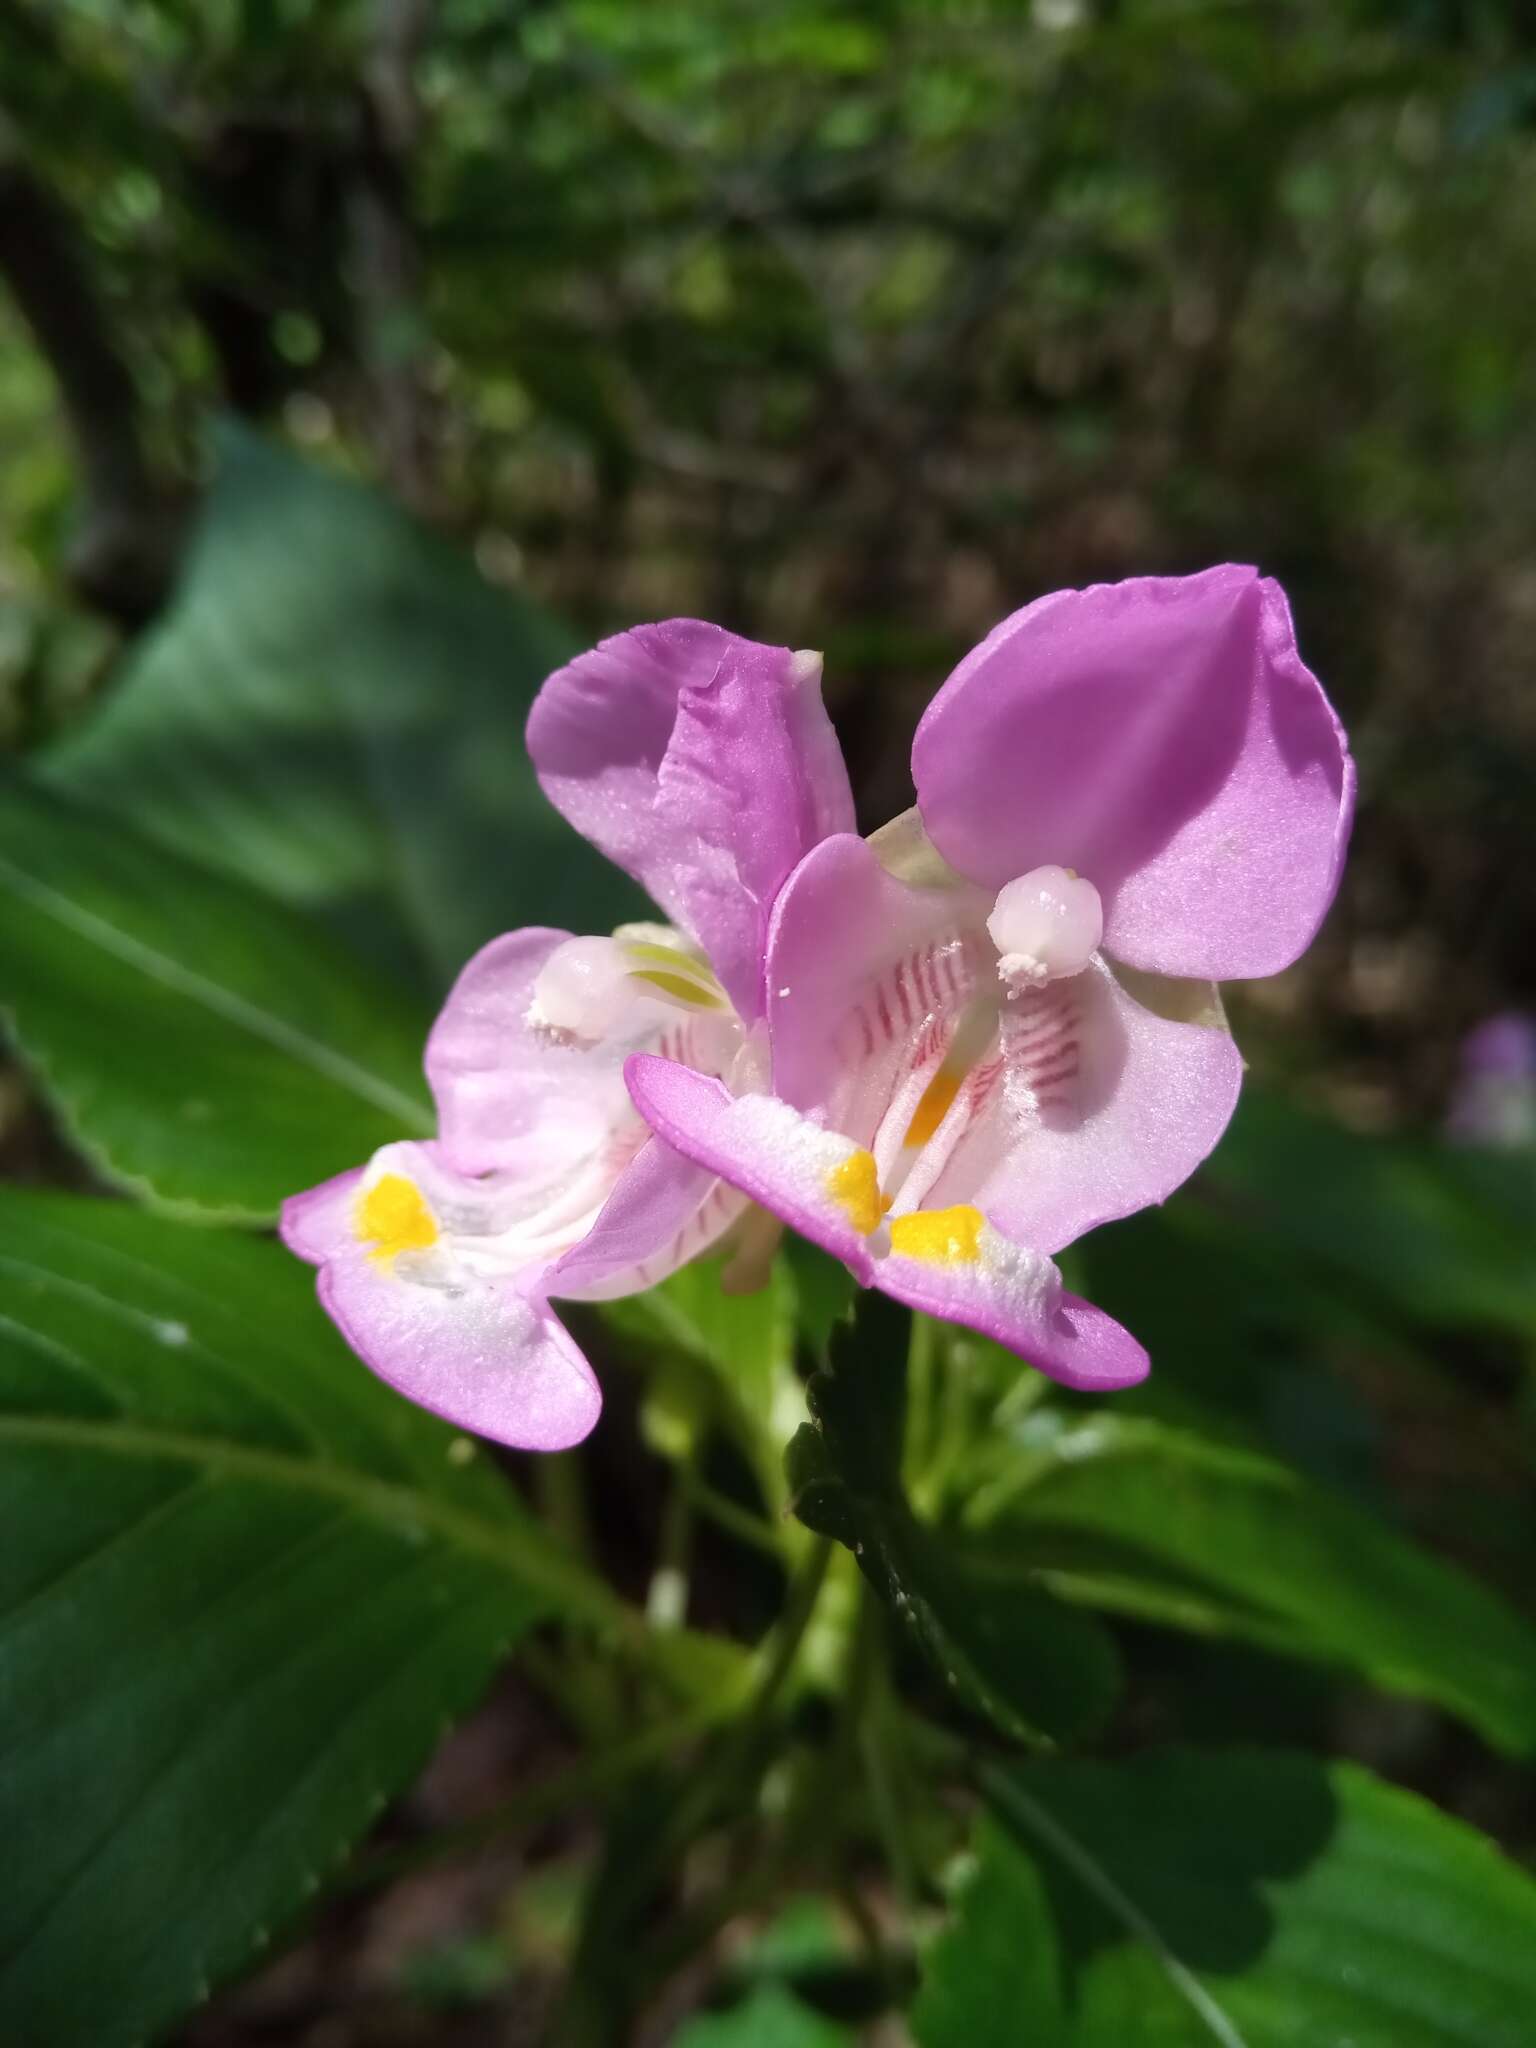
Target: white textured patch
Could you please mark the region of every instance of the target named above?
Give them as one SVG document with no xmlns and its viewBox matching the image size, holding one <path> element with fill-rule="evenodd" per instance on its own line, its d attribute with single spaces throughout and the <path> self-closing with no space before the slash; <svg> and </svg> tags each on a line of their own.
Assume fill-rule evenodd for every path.
<svg viewBox="0 0 1536 2048">
<path fill-rule="evenodd" d="M 723 1120 L 732 1138 L 763 1158 L 774 1178 L 786 1181 L 823 1212 L 838 1208 L 827 1189 L 827 1177 L 861 1149 L 851 1139 L 817 1126 L 778 1098 L 763 1094 L 740 1097 L 731 1104 Z"/>
<path fill-rule="evenodd" d="M 978 1243 L 979 1257 L 972 1263 L 945 1265 L 892 1253 L 885 1270 L 892 1277 L 942 1308 L 946 1303 L 977 1316 L 997 1335 L 1027 1333 L 1055 1315 L 1062 1293 L 1061 1273 L 1049 1257 L 1013 1242 L 984 1221 Z"/>
</svg>

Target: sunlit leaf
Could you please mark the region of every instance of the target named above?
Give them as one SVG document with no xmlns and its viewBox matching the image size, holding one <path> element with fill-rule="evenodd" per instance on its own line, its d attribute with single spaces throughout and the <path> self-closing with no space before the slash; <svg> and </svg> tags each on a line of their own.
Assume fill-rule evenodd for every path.
<svg viewBox="0 0 1536 2048">
<path fill-rule="evenodd" d="M 1536 1998 L 1536 1884 L 1471 1829 L 1355 1767 L 1282 1751 L 1206 1755 L 1175 1750 L 1116 1764 L 1053 1761 L 985 1773 L 989 1809 L 956 1896 L 954 1921 L 929 1952 L 914 2027 L 924 2048 L 1142 2048 L 1494 2048 L 1526 2048 Z"/>
<path fill-rule="evenodd" d="M 252 1221 L 268 1220 L 284 1196 L 361 1161 L 381 1143 L 431 1131 L 420 1062 L 428 1017 L 422 1008 L 349 957 L 317 928 L 242 884 L 198 869 L 127 830 L 21 783 L 0 790 L 0 1014 L 74 1137 L 103 1175 L 186 1215 Z"/>
<path fill-rule="evenodd" d="M 539 793 L 523 744 L 526 711 L 542 678 L 576 649 L 568 636 L 530 602 L 491 587 L 456 553 L 371 491 L 324 474 L 233 426 L 220 433 L 218 470 L 175 601 L 96 712 L 44 765 L 55 784 L 115 812 L 175 851 L 326 917 L 399 971 L 441 988 L 480 942 L 525 922 L 603 931 L 641 905 L 637 894 L 559 818 Z"/>
<path fill-rule="evenodd" d="M 1159 1423 L 1103 1412 L 1078 1422 L 1046 1409 L 1026 1416 L 988 1463 L 993 1476 L 975 1487 L 962 1509 L 962 1526 L 983 1543 L 996 1565 L 1089 1605 L 1202 1633 L 1225 1635 L 1354 1670 L 1387 1687 L 1435 1701 L 1466 1719 L 1496 1745 L 1519 1754 L 1536 1751 L 1536 1631 L 1492 1592 L 1389 1526 L 1272 1458 Z"/>
<path fill-rule="evenodd" d="M 61 2048 L 116 2048 L 157 2032 L 253 1955 L 335 1871 L 353 1841 L 421 1765 L 451 1718 L 473 1702 L 504 1655 L 540 1611 L 609 1617 L 611 1597 L 550 1547 L 478 1450 L 374 1381 L 315 1310 L 309 1276 L 276 1247 L 160 1221 L 124 1205 L 0 1191 L 0 1462 L 6 1506 L 0 1573 L 1 1765 L 0 2038 Z"/>
</svg>

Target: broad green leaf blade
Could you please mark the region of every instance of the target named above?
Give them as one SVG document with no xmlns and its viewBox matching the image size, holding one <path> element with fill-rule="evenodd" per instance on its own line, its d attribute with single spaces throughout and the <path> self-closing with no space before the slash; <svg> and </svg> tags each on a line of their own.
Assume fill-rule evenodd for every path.
<svg viewBox="0 0 1536 2048">
<path fill-rule="evenodd" d="M 6 1534 L 0 1565 L 0 2039 L 107 2048 L 155 2033 L 241 1964 L 318 1888 L 542 1609 L 609 1615 L 609 1599 L 549 1546 L 471 1445 L 385 1390 L 348 1353 L 315 1310 L 308 1275 L 274 1246 L 163 1222 L 124 1205 L 0 1190 L 0 1473 Z"/>
<path fill-rule="evenodd" d="M 813 1420 L 790 1442 L 786 1463 L 795 1512 L 808 1526 L 847 1545 L 900 1626 L 958 1701 L 984 1715 L 1013 1739 L 1048 1743 L 1079 1740 L 1104 1724 L 1119 1689 L 1119 1661 L 1112 1638 L 1102 1626 L 1027 1580 L 980 1570 L 963 1548 L 916 1518 L 901 1487 L 907 1318 L 883 1297 L 867 1294 L 853 1323 L 834 1332 L 829 1368 L 815 1375 L 808 1390 Z"/>
<path fill-rule="evenodd" d="M 1180 2048 L 1528 2048 L 1536 2002 L 1536 1884 L 1471 1829 L 1356 1767 L 1285 1752 L 1163 1752 L 1112 1765 L 1056 1761 L 987 1773 L 989 1807 L 951 1924 L 929 1953 L 914 2026 L 924 2048 Z"/>
<path fill-rule="evenodd" d="M 381 1143 L 431 1131 L 420 1065 L 427 1018 L 419 1006 L 346 955 L 317 928 L 242 885 L 197 869 L 125 829 L 18 782 L 0 793 L 0 1012 L 76 1140 L 103 1174 L 171 1209 L 223 1220 L 268 1221 L 284 1197 L 364 1159 Z"/>
<path fill-rule="evenodd" d="M 329 918 L 391 965 L 441 990 L 478 944 L 525 922 L 603 931 L 639 908 L 642 899 L 554 813 L 538 791 L 523 743 L 526 712 L 543 677 L 576 650 L 565 633 L 531 604 L 488 586 L 465 560 L 370 490 L 323 474 L 232 426 L 219 435 L 220 462 L 176 600 L 93 718 L 54 753 L 47 770 L 58 785 L 118 814 L 181 854 Z"/>
<path fill-rule="evenodd" d="M 1155 1422 L 1100 1413 L 1078 1423 L 1054 1411 L 1038 1411 L 1024 1418 L 1009 1441 L 1012 1464 L 974 1492 L 965 1509 L 965 1523 L 996 1561 L 1006 1559 L 1063 1595 L 1109 1609 L 1204 1633 L 1223 1634 L 1348 1668 L 1383 1686 L 1433 1701 L 1466 1719 L 1494 1744 L 1515 1754 L 1536 1751 L 1536 1632 L 1495 1594 L 1372 1516 L 1272 1458 Z"/>
<path fill-rule="evenodd" d="M 851 2030 L 818 2013 L 780 1984 L 759 1985 L 743 2002 L 723 2013 L 695 2016 L 675 2035 L 674 2048 L 854 2048 L 855 2036 Z"/>
<path fill-rule="evenodd" d="M 1262 1227 L 1270 1243 L 1316 1268 L 1345 1276 L 1364 1298 L 1433 1327 L 1509 1325 L 1527 1332 L 1536 1330 L 1536 1262 L 1529 1256 L 1536 1213 L 1536 1164 L 1529 1153 L 1496 1154 L 1417 1138 L 1368 1138 L 1309 1116 L 1274 1095 L 1248 1090 L 1231 1128 L 1204 1171 L 1209 1186 Z"/>
</svg>

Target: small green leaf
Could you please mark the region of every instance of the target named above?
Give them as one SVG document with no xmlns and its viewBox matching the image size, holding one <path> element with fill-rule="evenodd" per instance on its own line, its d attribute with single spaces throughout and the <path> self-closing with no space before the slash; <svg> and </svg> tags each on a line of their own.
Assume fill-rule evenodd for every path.
<svg viewBox="0 0 1536 2048">
<path fill-rule="evenodd" d="M 813 1377 L 808 1392 L 813 1422 L 798 1431 L 785 1456 L 794 1511 L 805 1524 L 849 1547 L 893 1616 L 957 1698 L 1017 1740 L 1056 1742 L 1078 1739 L 1102 1725 L 1119 1689 L 1119 1664 L 1113 1641 L 1103 1627 L 1020 1576 L 1000 1577 L 980 1569 L 964 1547 L 916 1518 L 901 1487 L 908 1317 L 880 1294 L 864 1295 L 855 1323 L 834 1332 L 829 1368 Z"/>
<path fill-rule="evenodd" d="M 767 1503 L 779 1504 L 779 1447 L 804 1413 L 804 1396 L 795 1368 L 795 1290 L 784 1260 L 774 1260 L 764 1287 L 750 1294 L 729 1293 L 721 1284 L 730 1254 L 697 1259 L 648 1292 L 603 1305 L 602 1317 L 640 1356 L 649 1374 L 642 1419 L 648 1441 L 663 1455 L 683 1461 L 694 1458 L 710 1424 L 727 1432 L 750 1465 Z"/>
<path fill-rule="evenodd" d="M 172 1210 L 211 1220 L 267 1221 L 284 1197 L 365 1159 L 381 1143 L 431 1132 L 420 1067 L 427 1015 L 304 920 L 237 883 L 194 868 L 127 830 L 22 782 L 0 789 L 0 975 L 6 1024 L 82 1149 L 104 1175 Z"/>
<path fill-rule="evenodd" d="M 721 1283 L 730 1258 L 698 1258 L 649 1291 L 605 1306 L 604 1316 L 615 1328 L 655 1348 L 681 1352 L 710 1368 L 743 1406 L 765 1423 L 783 1397 L 786 1376 L 792 1376 L 795 1321 L 794 1289 L 784 1263 L 776 1260 L 762 1289 L 747 1294 L 729 1293 Z"/>
<path fill-rule="evenodd" d="M 309 1275 L 276 1247 L 221 1233 L 185 1230 L 124 1205 L 0 1190 L 0 1445 L 6 1504 L 0 1587 L 4 1736 L 0 1776 L 0 2039 L 69 2048 L 117 2048 L 157 2033 L 253 1956 L 325 1880 L 541 1611 L 613 1619 L 612 1596 L 552 1548 L 475 1446 L 391 1394 L 352 1357 L 315 1309 Z"/>
<path fill-rule="evenodd" d="M 1527 2048 L 1536 2000 L 1536 1884 L 1469 1828 L 1359 1769 L 1285 1751 L 1217 1755 L 1165 1751 L 1114 1765 L 1054 1760 L 985 1773 L 989 1809 L 956 1896 L 954 1920 L 929 1951 L 913 2026 L 921 2048 L 1140 2048 L 1473 2048 Z"/>
<path fill-rule="evenodd" d="M 528 601 L 490 587 L 466 560 L 372 491 L 324 474 L 232 425 L 219 434 L 219 463 L 176 599 L 96 714 L 55 751 L 46 769 L 57 785 L 122 818 L 185 857 L 318 914 L 406 977 L 440 990 L 481 942 L 525 922 L 601 931 L 643 910 L 639 893 L 557 816 L 539 791 L 523 744 L 526 712 L 543 677 L 577 650 L 565 632 Z"/>
<path fill-rule="evenodd" d="M 1348 1668 L 1383 1686 L 1433 1701 L 1462 1716 L 1500 1748 L 1517 1753 L 1536 1751 L 1536 1632 L 1494 1593 L 1375 1518 L 1272 1458 L 1147 1420 L 1100 1412 L 1081 1422 L 1047 1409 L 1026 1416 L 1010 1434 L 991 1480 L 975 1488 L 962 1511 L 964 1526 L 1002 1569 L 1010 1559 L 1029 1584 L 1042 1580 L 1066 1598 L 1197 1632 L 1224 1635 Z"/>
</svg>

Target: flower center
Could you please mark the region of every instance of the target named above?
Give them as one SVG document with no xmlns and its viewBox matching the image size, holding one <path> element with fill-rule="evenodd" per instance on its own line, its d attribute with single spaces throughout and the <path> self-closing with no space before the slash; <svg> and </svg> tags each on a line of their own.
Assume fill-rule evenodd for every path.
<svg viewBox="0 0 1536 2048">
<path fill-rule="evenodd" d="M 590 1043 L 618 1036 L 638 1023 L 637 1004 L 650 1003 L 690 1012 L 728 1012 L 729 1003 L 708 964 L 679 946 L 622 934 L 613 937 L 575 937 L 555 949 L 535 980 L 530 1022 Z"/>
<path fill-rule="evenodd" d="M 1097 888 L 1071 870 L 1047 864 L 1008 883 L 998 895 L 986 926 L 999 954 L 998 972 L 1010 996 L 1080 973 L 1086 968 L 1103 937 L 1103 910 Z"/>
</svg>

